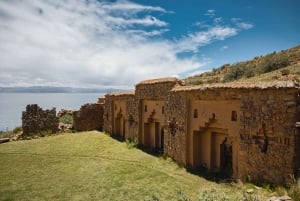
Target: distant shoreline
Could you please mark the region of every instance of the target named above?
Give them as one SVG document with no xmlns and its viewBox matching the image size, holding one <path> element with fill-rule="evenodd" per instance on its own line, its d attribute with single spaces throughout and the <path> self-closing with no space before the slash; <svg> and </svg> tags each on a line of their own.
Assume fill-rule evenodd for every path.
<svg viewBox="0 0 300 201">
<path fill-rule="evenodd" d="M 88 88 L 80 88 L 64 87 L 60 87 L 40 86 L 34 86 L 32 87 L 0 87 L 0 93 L 99 93 L 104 94 L 109 93 L 115 91 L 123 91 L 119 89 L 110 88 L 108 89 Z"/>
</svg>

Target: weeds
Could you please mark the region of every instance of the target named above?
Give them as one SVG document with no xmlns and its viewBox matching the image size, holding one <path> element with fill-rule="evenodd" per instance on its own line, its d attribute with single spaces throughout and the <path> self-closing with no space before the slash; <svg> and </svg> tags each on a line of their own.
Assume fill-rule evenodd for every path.
<svg viewBox="0 0 300 201">
<path fill-rule="evenodd" d="M 133 139 L 135 140 L 126 139 L 126 144 L 128 149 L 138 148 L 137 147 L 138 143 L 138 139 L 136 138 Z"/>
<path fill-rule="evenodd" d="M 291 181 L 291 186 L 288 191 L 288 195 L 295 201 L 300 201 L 300 179 L 299 177 L 298 182 L 294 175 L 291 175 L 292 183 Z"/>
<path fill-rule="evenodd" d="M 59 118 L 59 122 L 66 124 L 73 124 L 73 119 L 72 115 L 68 114 L 65 114 Z"/>
<path fill-rule="evenodd" d="M 176 192 L 177 200 L 180 201 L 191 201 L 191 200 L 181 189 L 177 189 Z"/>
<path fill-rule="evenodd" d="M 20 126 L 18 126 L 11 131 L 5 131 L 7 132 L 0 131 L 0 138 L 12 138 L 17 134 L 21 133 L 22 131 L 22 127 Z"/>
</svg>

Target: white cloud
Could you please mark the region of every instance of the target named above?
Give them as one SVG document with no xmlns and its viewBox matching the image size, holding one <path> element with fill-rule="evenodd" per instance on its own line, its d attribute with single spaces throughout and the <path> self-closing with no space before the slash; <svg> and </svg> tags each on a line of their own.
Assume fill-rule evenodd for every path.
<svg viewBox="0 0 300 201">
<path fill-rule="evenodd" d="M 14 0 L 0 1 L 0 86 L 20 86 L 41 85 L 87 87 L 132 87 L 136 83 L 144 79 L 175 75 L 185 72 L 191 72 L 203 66 L 203 62 L 194 57 L 179 58 L 178 53 L 189 51 L 196 51 L 200 47 L 211 43 L 217 40 L 223 40 L 238 33 L 238 29 L 227 26 L 213 26 L 204 31 L 195 32 L 175 41 L 152 38 L 169 31 L 168 23 L 157 18 L 154 13 L 167 14 L 171 13 L 160 7 L 146 6 L 123 0 L 113 2 L 102 2 L 95 0 L 34 0 L 28 1 Z M 208 11 L 212 15 L 215 11 Z"/>
<path fill-rule="evenodd" d="M 236 24 L 238 25 L 237 26 L 242 29 L 245 30 L 247 30 L 253 28 L 253 25 L 249 23 L 241 22 Z"/>
<path fill-rule="evenodd" d="M 216 11 L 212 9 L 211 9 L 207 10 L 207 11 L 204 15 L 208 16 L 212 18 L 215 17 L 216 13 L 215 15 Z"/>
<path fill-rule="evenodd" d="M 178 42 L 176 46 L 176 50 L 179 52 L 186 51 L 192 51 L 197 52 L 197 51 L 199 47 L 207 45 L 215 41 L 220 40 L 224 40 L 229 37 L 231 37 L 237 34 L 238 30 L 235 28 L 227 26 L 214 26 L 216 27 L 212 27 L 205 31 L 195 32 L 197 33 L 190 34 L 186 37 Z"/>
<path fill-rule="evenodd" d="M 232 18 L 231 20 L 239 29 L 246 30 L 253 28 L 254 26 L 253 24 L 241 21 L 243 20 L 239 18 Z"/>
<path fill-rule="evenodd" d="M 226 46 L 222 46 L 220 49 L 220 51 L 223 51 L 229 48 L 229 47 L 225 45 Z"/>
</svg>

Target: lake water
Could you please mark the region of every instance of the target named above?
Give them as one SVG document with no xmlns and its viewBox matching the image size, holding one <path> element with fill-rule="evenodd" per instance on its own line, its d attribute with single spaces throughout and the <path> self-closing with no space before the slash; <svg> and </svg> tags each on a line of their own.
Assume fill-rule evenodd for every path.
<svg viewBox="0 0 300 201">
<path fill-rule="evenodd" d="M 31 104 L 38 104 L 41 108 L 46 109 L 50 109 L 55 107 L 57 113 L 61 109 L 79 109 L 82 104 L 89 103 L 96 103 L 99 97 L 103 96 L 103 94 L 98 94 L 80 93 L 82 94 L 74 93 L 0 93 L 0 131 L 5 131 L 14 129 L 17 126 L 21 126 L 22 122 L 21 119 L 22 115 L 22 111 L 26 111 L 26 105 Z"/>
</svg>

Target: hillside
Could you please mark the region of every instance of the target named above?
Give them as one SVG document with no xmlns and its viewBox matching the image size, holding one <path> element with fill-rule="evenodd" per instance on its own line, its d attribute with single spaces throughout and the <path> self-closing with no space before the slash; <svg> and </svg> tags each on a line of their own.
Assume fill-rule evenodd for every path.
<svg viewBox="0 0 300 201">
<path fill-rule="evenodd" d="M 201 74 L 190 77 L 184 79 L 186 85 L 195 85 L 211 83 L 217 83 L 239 81 L 260 81 L 283 80 L 293 80 L 299 82 L 300 80 L 300 45 L 289 49 L 271 53 L 264 56 L 259 56 L 255 57 L 251 60 L 240 62 L 233 64 L 226 64 L 218 68 L 214 69 L 210 72 L 206 72 Z"/>
<path fill-rule="evenodd" d="M 253 196 L 257 196 L 259 200 L 265 200 L 271 193 L 262 188 L 255 188 L 252 184 L 246 185 L 239 183 L 218 183 L 210 181 L 188 172 L 168 158 L 152 156 L 136 148 L 131 148 L 124 142 L 120 142 L 100 132 L 92 131 L 70 134 L 65 134 L 37 139 L 0 144 L 0 200 L 186 200 L 187 196 L 194 200 L 229 200 L 241 200 L 248 188 L 254 189 Z"/>
</svg>

